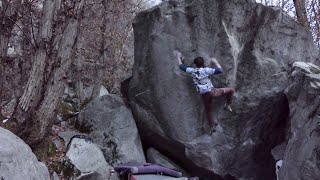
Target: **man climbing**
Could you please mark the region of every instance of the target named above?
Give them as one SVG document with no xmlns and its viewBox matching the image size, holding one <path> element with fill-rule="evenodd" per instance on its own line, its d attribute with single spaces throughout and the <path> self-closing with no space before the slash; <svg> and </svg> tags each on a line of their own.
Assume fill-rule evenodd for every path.
<svg viewBox="0 0 320 180">
<path fill-rule="evenodd" d="M 196 66 L 196 68 L 188 67 L 184 64 L 183 64 L 181 59 L 182 57 L 181 53 L 177 53 L 177 58 L 180 69 L 188 73 L 193 77 L 193 81 L 195 85 L 197 90 L 201 95 L 204 105 L 207 116 L 208 121 L 210 128 L 210 134 L 216 131 L 216 127 L 219 123 L 213 115 L 211 108 L 211 104 L 214 97 L 218 97 L 221 96 L 226 95 L 226 99 L 225 106 L 231 113 L 232 110 L 231 105 L 234 92 L 235 92 L 233 88 L 214 88 L 209 75 L 224 73 L 220 65 L 215 58 L 210 58 L 211 62 L 216 65 L 217 68 L 204 67 L 204 60 L 201 56 L 194 59 L 194 63 Z"/>
</svg>

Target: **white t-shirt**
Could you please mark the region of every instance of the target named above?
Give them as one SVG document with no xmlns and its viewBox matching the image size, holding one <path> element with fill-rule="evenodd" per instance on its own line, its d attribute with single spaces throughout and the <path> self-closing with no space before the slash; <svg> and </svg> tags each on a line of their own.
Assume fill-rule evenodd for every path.
<svg viewBox="0 0 320 180">
<path fill-rule="evenodd" d="M 194 68 L 188 67 L 186 70 L 187 73 L 191 74 L 191 75 L 193 78 L 193 80 L 198 92 L 201 94 L 203 94 L 211 91 L 214 87 L 209 76 L 215 73 L 215 69 L 206 67 L 204 68 Z"/>
</svg>

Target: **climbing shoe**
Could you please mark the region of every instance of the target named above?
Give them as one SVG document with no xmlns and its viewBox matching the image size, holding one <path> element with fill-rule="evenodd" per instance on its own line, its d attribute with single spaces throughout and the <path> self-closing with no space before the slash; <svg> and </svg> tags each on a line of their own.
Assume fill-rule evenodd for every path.
<svg viewBox="0 0 320 180">
<path fill-rule="evenodd" d="M 230 103 L 228 106 L 225 102 L 224 108 L 231 112 L 232 112 L 232 109 Z"/>
</svg>

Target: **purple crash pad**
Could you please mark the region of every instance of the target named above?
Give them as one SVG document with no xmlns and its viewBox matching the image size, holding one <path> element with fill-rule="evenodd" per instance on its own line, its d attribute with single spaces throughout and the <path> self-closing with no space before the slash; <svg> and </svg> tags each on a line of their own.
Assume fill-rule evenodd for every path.
<svg viewBox="0 0 320 180">
<path fill-rule="evenodd" d="M 165 167 L 158 165 L 147 163 L 143 164 L 126 164 L 117 166 L 113 169 L 117 172 L 121 174 L 161 174 L 168 175 L 174 177 L 181 177 L 182 175 L 182 173 Z"/>
</svg>

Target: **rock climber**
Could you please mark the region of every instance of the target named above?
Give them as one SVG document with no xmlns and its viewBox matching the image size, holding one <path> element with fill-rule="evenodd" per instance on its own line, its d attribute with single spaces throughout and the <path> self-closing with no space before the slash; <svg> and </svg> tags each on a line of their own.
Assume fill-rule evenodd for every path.
<svg viewBox="0 0 320 180">
<path fill-rule="evenodd" d="M 211 62 L 217 67 L 215 68 L 204 67 L 204 60 L 201 56 L 194 59 L 194 63 L 196 66 L 196 68 L 189 67 L 182 63 L 182 56 L 179 51 L 177 54 L 177 59 L 180 69 L 190 74 L 191 74 L 192 78 L 197 90 L 201 95 L 204 105 L 210 129 L 209 133 L 211 134 L 216 131 L 216 127 L 219 123 L 213 115 L 211 107 L 213 98 L 221 96 L 226 95 L 225 108 L 232 112 L 231 103 L 232 105 L 232 100 L 235 90 L 232 88 L 215 88 L 211 82 L 210 75 L 223 73 L 223 70 L 220 65 L 215 58 L 210 58 Z"/>
</svg>

